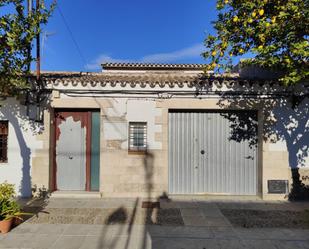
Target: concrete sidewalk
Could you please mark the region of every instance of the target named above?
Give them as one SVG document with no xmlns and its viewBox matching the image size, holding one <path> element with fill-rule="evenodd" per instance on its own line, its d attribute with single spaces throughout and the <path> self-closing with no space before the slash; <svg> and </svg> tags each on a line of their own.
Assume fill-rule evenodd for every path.
<svg viewBox="0 0 309 249">
<path fill-rule="evenodd" d="M 15 228 L 8 234 L 0 236 L 0 248 L 50 248 L 65 249 L 69 248 L 124 249 L 128 248 L 141 249 L 154 249 L 175 248 L 179 249 L 246 248 L 287 248 L 300 249 L 309 248 L 309 230 L 305 229 L 275 228 L 248 228 L 234 227 L 220 210 L 226 208 L 252 210 L 287 210 L 300 211 L 309 207 L 308 203 L 268 202 L 258 201 L 231 201 L 191 199 L 173 199 L 172 201 L 160 200 L 161 209 L 141 209 L 141 199 L 55 199 L 51 198 L 42 212 Z"/>
<path fill-rule="evenodd" d="M 68 224 L 28 224 L 26 223 L 14 229 L 10 234 L 0 236 L 0 248 L 55 248 L 59 249 L 76 248 L 83 248 L 87 249 L 96 248 L 112 249 L 125 248 L 144 249 L 148 248 L 159 249 L 175 249 L 232 248 L 238 249 L 243 248 L 275 249 L 284 248 L 298 249 L 303 248 L 309 248 L 309 230 L 275 229 L 250 229 L 219 227 L 171 226 L 147 226 L 135 225 L 131 227 L 127 225 L 90 225 Z"/>
</svg>

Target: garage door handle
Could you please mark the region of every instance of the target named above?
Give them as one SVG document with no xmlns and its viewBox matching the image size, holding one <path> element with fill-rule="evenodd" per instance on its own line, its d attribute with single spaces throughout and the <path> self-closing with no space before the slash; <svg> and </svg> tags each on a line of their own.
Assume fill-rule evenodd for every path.
<svg viewBox="0 0 309 249">
<path fill-rule="evenodd" d="M 200 152 L 203 156 L 205 154 L 205 150 L 201 150 Z"/>
<path fill-rule="evenodd" d="M 254 160 L 254 157 L 252 156 L 246 156 L 245 159 L 249 159 Z"/>
<path fill-rule="evenodd" d="M 73 159 L 73 156 L 69 156 L 69 159 Z"/>
</svg>

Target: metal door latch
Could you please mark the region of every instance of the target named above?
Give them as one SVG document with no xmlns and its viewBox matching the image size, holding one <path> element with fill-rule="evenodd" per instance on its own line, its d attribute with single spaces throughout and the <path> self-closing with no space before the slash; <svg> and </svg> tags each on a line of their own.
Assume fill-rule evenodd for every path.
<svg viewBox="0 0 309 249">
<path fill-rule="evenodd" d="M 254 160 L 254 157 L 252 156 L 246 156 L 245 159 L 249 159 Z"/>
</svg>

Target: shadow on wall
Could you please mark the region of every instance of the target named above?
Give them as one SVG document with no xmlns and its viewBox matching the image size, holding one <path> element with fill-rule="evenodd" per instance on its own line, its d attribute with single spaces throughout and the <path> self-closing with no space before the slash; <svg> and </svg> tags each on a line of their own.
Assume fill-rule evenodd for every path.
<svg viewBox="0 0 309 249">
<path fill-rule="evenodd" d="M 136 198 L 132 205 L 121 206 L 115 210 L 104 219 L 104 224 L 106 225 L 101 232 L 99 242 L 96 248 L 108 248 L 113 249 L 120 248 L 127 249 L 131 248 L 133 243 L 134 247 L 142 249 L 152 247 L 149 243 L 152 243 L 151 238 L 151 232 L 149 229 L 149 225 L 158 225 L 159 213 L 160 206 L 159 205 L 159 199 L 154 200 L 152 197 L 154 165 L 154 157 L 152 153 L 146 152 L 143 157 L 144 171 L 144 182 L 147 194 L 146 198 L 141 203 L 139 198 Z M 167 194 L 163 194 L 165 198 Z M 137 224 L 142 226 L 136 226 Z M 113 226 L 107 226 L 109 225 L 115 225 Z"/>
<path fill-rule="evenodd" d="M 26 114 L 26 107 L 22 105 L 16 100 L 13 98 L 8 98 L 1 103 L 1 107 L 0 111 L 2 120 L 8 120 L 11 127 L 13 127 L 14 131 L 9 131 L 9 141 L 10 143 L 10 136 L 12 136 L 12 133 L 15 133 L 17 140 L 18 144 L 14 149 L 14 145 L 9 143 L 8 145 L 8 154 L 10 154 L 10 150 L 19 150 L 19 153 L 22 159 L 22 167 L 21 165 L 22 176 L 19 189 L 20 195 L 23 197 L 31 197 L 31 177 L 30 173 L 31 167 L 31 149 L 28 145 L 24 135 L 26 132 L 31 133 L 34 135 L 38 134 L 42 131 L 42 127 L 39 124 L 29 120 L 29 118 Z M 9 161 L 12 161 L 17 158 L 8 158 Z"/>
<path fill-rule="evenodd" d="M 292 188 L 288 198 L 291 200 L 309 200 L 309 186 L 304 185 L 300 179 L 299 168 L 306 166 L 306 161 L 309 155 L 309 123 L 308 119 L 309 113 L 309 99 L 306 98 L 296 104 L 292 97 L 265 99 L 247 98 L 226 96 L 222 96 L 219 102 L 219 106 L 225 109 L 261 110 L 263 115 L 263 124 L 262 128 L 263 140 L 271 143 L 282 142 L 286 143 L 289 159 L 289 164 L 292 174 Z M 237 112 L 232 114 L 224 113 L 223 116 L 231 121 L 231 134 L 230 139 L 237 141 L 248 140 L 251 145 L 256 144 L 257 125 L 250 125 L 253 121 L 250 115 L 237 114 Z"/>
</svg>

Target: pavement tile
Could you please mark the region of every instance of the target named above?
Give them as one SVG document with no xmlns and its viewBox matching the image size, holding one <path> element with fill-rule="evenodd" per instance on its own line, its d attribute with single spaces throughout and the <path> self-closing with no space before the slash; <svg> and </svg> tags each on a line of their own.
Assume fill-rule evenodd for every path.
<svg viewBox="0 0 309 249">
<path fill-rule="evenodd" d="M 127 236 L 139 236 L 144 234 L 144 226 L 135 226 L 137 225 L 130 226 L 126 224 L 124 225 L 91 225 L 95 227 L 90 227 L 89 232 L 88 230 L 87 236 L 101 236 L 105 237 L 116 236 L 122 237 Z"/>
<path fill-rule="evenodd" d="M 79 249 L 106 249 L 110 249 L 109 245 L 105 244 L 104 246 L 104 241 L 102 241 L 102 238 L 98 236 L 88 236 L 86 237 L 85 237 L 80 246 Z"/>
<path fill-rule="evenodd" d="M 193 243 L 197 246 L 194 248 L 201 249 L 222 249 L 218 241 L 219 240 L 209 239 L 204 240 L 206 239 L 202 240 L 197 240 Z"/>
<path fill-rule="evenodd" d="M 287 240 L 283 241 L 282 240 L 280 241 L 273 241 L 273 243 L 277 248 L 284 249 L 305 249 L 307 245 L 307 248 L 309 248 L 309 241 L 308 243 L 300 241 L 291 241 Z"/>
<path fill-rule="evenodd" d="M 2 239 L 0 244 L 0 248 L 27 248 L 26 246 L 26 242 L 30 240 L 33 236 L 33 234 L 13 234 L 9 233 L 4 235 L 3 234 L 3 239 Z"/>
<path fill-rule="evenodd" d="M 242 240 L 242 243 L 243 241 L 245 247 L 243 248 L 258 249 L 280 249 L 275 245 L 274 241 L 270 240 Z"/>
<path fill-rule="evenodd" d="M 201 216 L 201 217 L 203 216 L 202 211 L 198 208 L 181 208 L 180 211 L 181 211 L 181 215 L 184 216 Z"/>
<path fill-rule="evenodd" d="M 217 204 L 216 204 L 212 202 L 206 202 L 196 201 L 197 206 L 200 208 L 205 209 L 209 208 L 210 209 L 218 209 L 218 208 Z"/>
<path fill-rule="evenodd" d="M 161 226 L 146 226 L 146 233 L 152 238 L 160 238 L 164 237 L 169 238 L 173 237 L 176 238 L 193 238 L 198 239 L 198 238 L 202 239 L 209 238 L 214 238 L 214 235 L 210 228 L 204 227 L 196 227 L 176 226 L 165 227 Z"/>
<path fill-rule="evenodd" d="M 309 229 L 285 229 L 287 235 L 285 235 L 293 240 L 305 240 L 309 241 Z"/>
<path fill-rule="evenodd" d="M 290 248 L 301 249 L 309 249 L 309 229 L 251 228 L 233 228 L 220 209 L 238 209 L 272 211 L 276 217 L 276 210 L 298 211 L 307 208 L 309 203 L 269 202 L 254 200 L 246 200 L 240 201 L 235 199 L 223 200 L 209 200 L 202 198 L 194 198 L 166 200 L 160 200 L 161 209 L 149 210 L 141 208 L 142 198 L 138 202 L 134 222 L 130 225 L 132 213 L 136 204 L 136 198 L 124 199 L 120 198 L 90 199 L 50 199 L 48 205 L 42 212 L 23 223 L 6 235 L 0 235 L 0 248 L 31 248 L 35 249 L 54 248 L 60 249 L 75 248 L 87 249 L 95 248 L 122 249 L 126 247 L 136 249 L 159 248 L 196 249 L 239 248 L 286 249 Z M 106 226 L 107 220 L 111 221 Z"/>
<path fill-rule="evenodd" d="M 231 227 L 231 224 L 223 217 L 208 217 L 190 216 L 183 216 L 183 220 L 185 225 L 188 226 L 200 226 L 211 227 L 215 226 L 222 227 L 226 226 L 227 227 Z"/>
<path fill-rule="evenodd" d="M 250 229 L 242 228 L 234 228 L 235 233 L 239 236 L 240 239 L 265 239 L 267 238 L 266 233 L 264 230 L 265 229 L 258 229 L 254 228 Z"/>
<path fill-rule="evenodd" d="M 238 235 L 233 228 L 229 227 L 210 227 L 211 230 L 215 238 L 224 239 L 239 239 L 239 237 Z"/>
<path fill-rule="evenodd" d="M 31 238 L 30 238 L 22 244 L 23 248 L 40 249 L 45 249 L 49 248 L 56 242 L 59 237 L 59 235 L 47 234 L 32 234 Z"/>
<path fill-rule="evenodd" d="M 179 208 L 197 208 L 198 206 L 199 205 L 195 202 L 189 201 L 177 201 L 175 204 L 176 207 Z"/>
<path fill-rule="evenodd" d="M 307 241 L 299 241 L 298 243 L 300 247 L 300 248 L 305 249 L 309 249 L 309 242 Z"/>
<path fill-rule="evenodd" d="M 206 219 L 204 217 L 192 216 L 182 216 L 185 226 L 207 226 Z"/>
<path fill-rule="evenodd" d="M 241 241 L 237 240 L 229 240 L 207 239 L 192 239 L 188 238 L 178 239 L 164 239 L 162 238 L 158 239 L 156 238 L 152 240 L 152 248 L 155 249 L 220 249 L 224 248 L 235 249 L 239 249 L 246 248 Z"/>
<path fill-rule="evenodd" d="M 202 208 L 201 210 L 203 215 L 206 217 L 224 217 L 224 216 L 221 211 L 217 208 Z"/>
<path fill-rule="evenodd" d="M 106 228 L 107 227 L 104 225 L 97 225 L 95 224 L 91 225 L 84 225 L 89 227 L 87 229 L 88 231 L 86 235 L 89 236 L 97 236 L 101 235 L 102 230 Z M 109 228 L 113 227 L 111 226 L 106 226 Z"/>
<path fill-rule="evenodd" d="M 86 205 L 87 201 L 88 200 L 82 199 L 77 199 L 71 198 L 73 199 L 57 198 L 51 198 L 48 203 L 47 207 L 50 208 L 75 208 L 77 207 L 82 208 Z"/>
<path fill-rule="evenodd" d="M 66 229 L 69 225 L 67 224 L 39 224 L 38 230 L 34 233 L 39 234 L 46 234 L 61 235 Z"/>
<path fill-rule="evenodd" d="M 40 231 L 40 226 L 42 225 L 38 224 L 33 224 L 27 223 L 23 223 L 23 224 L 16 227 L 10 231 L 10 234 L 17 234 L 34 233 L 39 233 Z"/>
<path fill-rule="evenodd" d="M 80 236 L 84 235 L 84 236 L 88 235 L 90 231 L 94 230 L 93 229 L 97 229 L 103 226 L 95 226 L 95 228 L 93 226 L 95 225 L 81 224 L 69 224 L 65 229 L 62 234 L 65 235 L 80 235 Z"/>
<path fill-rule="evenodd" d="M 219 202 L 215 204 L 217 205 L 219 209 L 239 209 L 240 205 L 236 203 L 229 203 L 223 202 Z"/>
<path fill-rule="evenodd" d="M 177 208 L 177 206 L 176 202 L 170 201 L 161 200 L 160 203 L 160 208 L 164 209 L 169 208 Z"/>
<path fill-rule="evenodd" d="M 219 243 L 220 248 L 237 249 L 243 249 L 247 248 L 246 244 L 242 243 L 244 242 L 238 239 L 219 239 L 218 241 L 217 239 L 218 245 Z"/>
<path fill-rule="evenodd" d="M 232 226 L 228 220 L 224 217 L 205 217 L 206 222 L 206 226 L 217 226 L 224 227 L 222 226 L 232 227 Z"/>
<path fill-rule="evenodd" d="M 293 232 L 293 230 L 291 229 L 273 228 L 268 228 L 270 229 L 264 229 L 265 234 L 267 239 L 278 240 L 292 240 L 303 239 L 301 240 L 308 239 L 309 241 L 309 237 L 308 236 L 303 237 L 303 235 L 307 235 L 306 234 L 306 232 L 302 233 L 302 230 L 297 230 L 295 230 L 299 232 Z M 307 231 L 309 230 L 303 230 L 303 231 Z M 307 233 L 309 236 L 309 232 L 307 232 Z"/>
<path fill-rule="evenodd" d="M 53 244 L 51 247 L 48 248 L 52 249 L 79 249 L 85 238 L 85 236 L 60 236 Z"/>
<path fill-rule="evenodd" d="M 194 239 L 190 239 L 184 238 L 180 239 L 174 238 L 169 239 L 163 238 L 154 238 L 152 241 L 152 249 L 196 249 L 197 247 L 196 243 L 197 243 Z M 206 245 L 207 241 L 199 241 L 200 245 L 201 244 L 204 242 Z M 219 247 L 215 247 L 213 246 L 211 249 L 219 249 Z M 213 242 L 213 243 L 215 246 L 216 242 Z"/>
<path fill-rule="evenodd" d="M 140 238 L 125 236 L 121 237 L 115 236 L 87 236 L 82 243 L 79 248 L 80 249 L 93 249 L 91 248 L 100 249 L 113 249 L 120 248 L 118 249 L 129 248 L 135 249 L 146 248 L 144 247 L 138 247 L 139 243 L 141 243 L 142 239 Z"/>
</svg>

